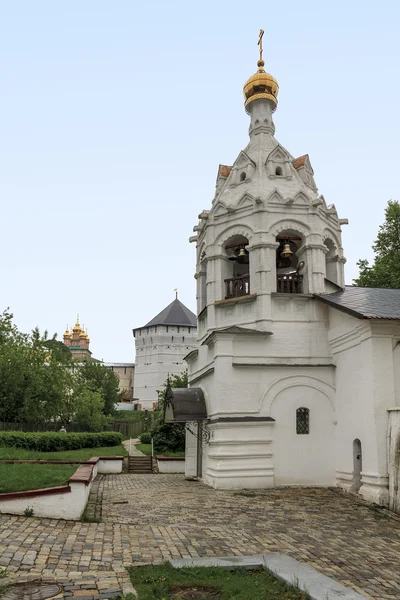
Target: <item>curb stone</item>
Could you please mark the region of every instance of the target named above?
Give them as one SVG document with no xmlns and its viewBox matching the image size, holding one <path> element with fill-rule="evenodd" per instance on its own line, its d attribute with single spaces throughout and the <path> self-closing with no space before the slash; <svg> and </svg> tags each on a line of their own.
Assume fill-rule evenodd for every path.
<svg viewBox="0 0 400 600">
<path fill-rule="evenodd" d="M 215 566 L 225 568 L 238 567 L 251 569 L 262 567 L 266 568 L 279 578 L 289 585 L 294 585 L 309 594 L 310 600 L 367 600 L 367 597 L 358 593 L 329 577 L 320 573 L 315 569 L 284 554 L 269 554 L 265 555 L 197 558 L 185 559 L 176 559 L 168 562 L 175 568 L 192 567 L 210 567 Z"/>
</svg>

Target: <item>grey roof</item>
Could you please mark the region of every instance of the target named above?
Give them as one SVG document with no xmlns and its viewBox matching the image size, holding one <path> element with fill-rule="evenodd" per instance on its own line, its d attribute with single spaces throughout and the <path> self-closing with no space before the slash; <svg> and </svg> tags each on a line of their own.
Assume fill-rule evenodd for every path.
<svg viewBox="0 0 400 600">
<path fill-rule="evenodd" d="M 135 363 L 114 362 L 113 362 L 104 362 L 102 363 L 104 366 L 111 367 L 135 367 Z"/>
<path fill-rule="evenodd" d="M 165 325 L 188 326 L 197 327 L 197 319 L 194 313 L 191 311 L 177 299 L 176 299 L 143 327 L 148 327 L 156 325 Z"/>
<path fill-rule="evenodd" d="M 357 318 L 364 319 L 400 319 L 400 289 L 374 288 L 350 286 L 346 286 L 344 290 L 339 292 L 323 295 L 315 295 L 315 297 L 335 308 L 343 311 Z"/>
<path fill-rule="evenodd" d="M 210 339 L 213 335 L 224 334 L 235 334 L 268 335 L 272 335 L 272 331 L 259 330 L 238 326 L 230 326 L 223 328 L 219 328 L 212 330 L 206 338 L 202 341 L 202 345 L 207 345 Z"/>
<path fill-rule="evenodd" d="M 164 422 L 182 422 L 202 420 L 207 420 L 207 410 L 203 390 L 200 388 L 175 388 L 172 390 L 173 396 L 173 401 L 165 407 L 164 418 Z"/>
</svg>

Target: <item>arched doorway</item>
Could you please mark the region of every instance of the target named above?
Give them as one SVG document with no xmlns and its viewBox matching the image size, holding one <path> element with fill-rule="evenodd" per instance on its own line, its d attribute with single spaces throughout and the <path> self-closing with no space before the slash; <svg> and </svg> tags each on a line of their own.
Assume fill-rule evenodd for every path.
<svg viewBox="0 0 400 600">
<path fill-rule="evenodd" d="M 362 449 L 361 442 L 358 438 L 353 441 L 353 479 L 352 488 L 351 488 L 353 492 L 358 492 L 361 487 L 362 458 Z"/>
</svg>

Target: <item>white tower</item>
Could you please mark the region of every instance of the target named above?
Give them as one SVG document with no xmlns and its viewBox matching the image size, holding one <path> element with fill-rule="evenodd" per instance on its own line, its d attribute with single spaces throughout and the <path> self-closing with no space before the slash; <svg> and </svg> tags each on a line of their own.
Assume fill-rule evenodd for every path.
<svg viewBox="0 0 400 600">
<path fill-rule="evenodd" d="M 210 485 L 223 488 L 269 487 L 294 483 L 332 485 L 335 481 L 333 442 L 334 430 L 334 370 L 327 332 L 327 312 L 325 307 L 314 299 L 314 294 L 339 291 L 344 285 L 344 261 L 340 226 L 348 221 L 339 219 L 335 207 L 329 206 L 318 192 L 308 154 L 295 159 L 274 137 L 273 114 L 277 106 L 278 84 L 272 76 L 265 72 L 261 49 L 258 71 L 244 85 L 245 109 L 250 116 L 249 141 L 232 166 L 219 165 L 215 196 L 210 210 L 203 210 L 190 240 L 197 245 L 197 263 L 196 267 L 199 349 L 188 356 L 190 385 L 204 390 L 210 433 L 210 445 L 204 445 L 201 476 Z M 310 435 L 296 432 L 296 415 L 305 422 L 310 413 L 314 423 Z M 187 470 L 195 471 L 201 463 L 189 449 L 195 440 L 188 434 L 189 455 L 194 457 Z"/>
<path fill-rule="evenodd" d="M 157 390 L 161 390 L 164 383 L 169 375 L 180 374 L 187 366 L 183 359 L 196 345 L 197 329 L 196 316 L 185 306 L 177 298 L 144 326 L 132 330 L 135 338 L 136 355 L 134 395 L 139 401 L 143 409 L 155 409 L 158 398 Z"/>
</svg>

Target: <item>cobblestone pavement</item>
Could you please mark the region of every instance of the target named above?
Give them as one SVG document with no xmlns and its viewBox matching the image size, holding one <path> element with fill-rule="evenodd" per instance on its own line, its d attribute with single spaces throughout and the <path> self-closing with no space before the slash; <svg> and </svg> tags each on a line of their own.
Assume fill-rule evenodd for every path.
<svg viewBox="0 0 400 600">
<path fill-rule="evenodd" d="M 376 600 L 391 599 L 400 600 L 400 519 L 389 516 L 387 512 L 369 507 L 349 495 L 326 489 L 294 489 L 259 491 L 254 493 L 217 491 L 195 482 L 185 481 L 183 475 L 109 475 L 98 477 L 92 490 L 89 510 L 102 516 L 102 523 L 83 523 L 0 515 L 0 563 L 12 573 L 42 576 L 61 582 L 63 577 L 81 586 L 88 580 L 103 588 L 101 592 L 81 587 L 58 597 L 84 600 L 112 597 L 111 590 L 128 585 L 124 565 L 160 562 L 177 557 L 245 555 L 275 552 L 287 554 L 314 567 L 319 571 Z"/>
</svg>

